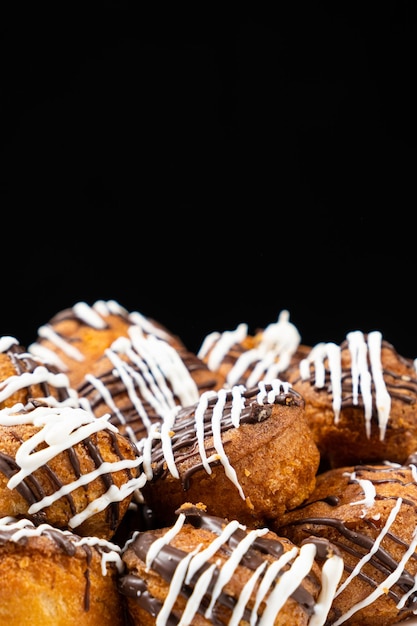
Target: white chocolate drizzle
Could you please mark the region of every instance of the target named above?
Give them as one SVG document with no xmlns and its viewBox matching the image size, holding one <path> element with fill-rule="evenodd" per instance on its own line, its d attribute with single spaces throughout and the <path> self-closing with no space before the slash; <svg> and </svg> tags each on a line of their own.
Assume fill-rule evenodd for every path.
<svg viewBox="0 0 417 626">
<path fill-rule="evenodd" d="M 62 388 L 68 391 L 68 398 L 61 402 L 51 396 L 41 399 L 49 405 L 66 405 L 76 407 L 78 404 L 78 396 L 75 390 L 70 389 L 68 377 L 63 373 L 52 373 L 44 365 L 39 365 L 31 372 L 25 372 L 19 375 L 13 375 L 0 382 L 0 402 L 3 402 L 20 390 L 35 385 L 45 383 L 57 389 Z"/>
<path fill-rule="evenodd" d="M 184 586 L 192 585 L 193 591 L 186 601 L 179 624 L 183 626 L 190 626 L 200 607 L 201 601 L 209 586 L 217 568 L 217 575 L 204 616 L 208 621 L 212 618 L 217 600 L 256 540 L 269 532 L 268 528 L 253 529 L 244 533 L 241 538 L 223 553 L 228 555 L 222 564 L 210 561 L 223 546 L 228 543 L 232 535 L 238 529 L 246 531 L 246 527 L 242 525 L 235 519 L 224 524 L 224 527 L 203 550 L 201 544 L 180 558 L 170 582 L 166 597 L 156 617 L 156 626 L 164 626 L 168 623 L 172 609 Z M 314 564 L 317 551 L 316 544 L 307 542 L 300 547 L 294 546 L 271 561 L 264 560 L 251 574 L 231 611 L 229 626 L 238 626 L 253 593 L 255 598 L 250 614 L 250 626 L 270 626 L 274 621 L 291 595 L 309 574 Z M 310 626 L 324 626 L 335 591 L 343 572 L 343 559 L 334 553 L 326 558 L 322 571 L 323 577 L 321 591 L 313 614 L 309 622 Z M 180 513 L 175 524 L 162 536 L 154 541 L 149 548 L 146 558 L 146 567 L 148 572 L 160 550 L 173 541 L 184 525 L 185 516 Z M 257 613 L 261 603 L 265 603 L 265 608 L 261 616 Z M 125 549 L 131 544 L 126 543 Z"/>
<path fill-rule="evenodd" d="M 199 400 L 198 387 L 177 350 L 166 341 L 152 335 L 144 335 L 138 327 L 133 326 L 128 330 L 129 337 L 120 337 L 103 353 L 111 363 L 113 380 L 117 379 L 122 384 L 132 406 L 148 434 L 155 419 L 151 420 L 143 403 L 148 403 L 157 418 L 162 422 L 169 418 L 171 413 L 176 411 L 181 406 L 190 406 Z M 84 378 L 98 394 L 118 421 L 123 425 L 127 425 L 126 419 L 114 400 L 108 386 L 90 372 Z M 89 401 L 90 392 L 87 387 L 79 387 L 80 405 L 85 409 L 95 413 Z M 128 433 L 136 444 L 139 442 L 131 429 Z"/>
<path fill-rule="evenodd" d="M 11 516 L 0 518 L 0 532 L 6 532 L 8 541 L 17 543 L 22 540 L 25 541 L 31 537 L 50 536 L 52 540 L 54 536 L 58 537 L 62 537 L 71 542 L 74 547 L 86 545 L 96 549 L 100 555 L 101 559 L 101 572 L 104 577 L 107 573 L 107 564 L 110 563 L 114 564 L 118 572 L 122 573 L 124 569 L 124 565 L 121 556 L 121 548 L 116 544 L 104 539 L 93 536 L 86 536 L 82 537 L 74 534 L 69 530 L 62 530 L 45 523 L 35 526 L 31 520 L 23 518 L 17 519 Z"/>
<path fill-rule="evenodd" d="M 197 403 L 186 408 L 187 411 L 192 410 L 196 442 L 203 467 L 208 474 L 213 473 L 209 464 L 216 461 L 222 464 L 227 477 L 235 486 L 241 498 L 245 501 L 245 495 L 236 473 L 224 449 L 222 439 L 222 427 L 227 401 L 227 411 L 230 412 L 231 428 L 240 428 L 242 414 L 249 404 L 255 400 L 258 405 L 273 404 L 278 396 L 290 393 L 292 387 L 290 383 L 276 379 L 268 383 L 261 381 L 252 390 L 259 390 L 249 401 L 244 395 L 247 389 L 244 385 L 235 386 L 231 390 L 221 389 L 217 392 L 211 391 L 202 393 Z M 173 436 L 181 426 L 181 411 L 168 413 L 159 427 L 155 427 L 149 435 L 141 442 L 140 449 L 143 455 L 143 468 L 146 473 L 148 480 L 152 480 L 153 474 L 152 464 L 153 440 L 160 440 L 163 454 L 163 463 L 166 468 L 175 478 L 179 478 L 179 473 L 175 461 L 173 450 Z M 205 446 L 205 430 L 207 426 L 205 418 L 210 421 L 212 440 L 214 451 L 211 455 L 207 456 Z M 177 426 L 176 420 L 177 416 L 179 421 Z"/>
<path fill-rule="evenodd" d="M 244 501 L 245 495 L 237 477 L 236 472 L 230 463 L 223 446 L 221 432 L 221 424 L 224 408 L 226 401 L 226 390 L 219 390 L 218 395 L 218 399 L 214 408 L 212 416 L 212 426 L 214 447 L 215 447 L 219 459 L 223 466 L 227 477 L 237 488 L 240 496 Z"/>
<path fill-rule="evenodd" d="M 31 424 L 39 428 L 35 434 L 22 442 L 15 455 L 15 462 L 20 469 L 9 478 L 7 485 L 8 489 L 14 489 L 23 481 L 59 454 L 81 442 L 91 435 L 105 429 L 117 433 L 118 429 L 108 421 L 109 413 L 97 419 L 82 408 L 39 406 L 28 412 L 18 412 L 24 408 L 16 404 L 13 408 L 7 408 L 0 411 L 0 426 L 10 426 L 21 424 Z M 54 493 L 31 505 L 28 512 L 33 514 L 81 486 L 87 485 L 105 473 L 110 473 L 139 466 L 142 458 L 138 456 L 134 459 L 124 459 L 113 462 L 103 462 L 93 471 L 84 474 L 77 480 L 62 486 Z M 142 488 L 146 481 L 146 476 L 142 473 L 136 478 L 130 480 L 119 487 L 112 485 L 105 494 L 91 502 L 84 510 L 71 517 L 68 524 L 69 528 L 75 528 L 89 517 L 106 508 L 110 503 L 120 501 L 134 493 L 138 489 Z"/>
<path fill-rule="evenodd" d="M 371 480 L 367 479 L 360 479 L 356 478 L 356 472 L 354 471 L 351 473 L 344 473 L 344 475 L 349 476 L 349 479 L 353 482 L 357 482 L 360 486 L 364 494 L 364 498 L 350 503 L 351 507 L 360 504 L 364 504 L 365 508 L 363 510 L 362 517 L 364 517 L 368 511 L 375 503 L 376 493 L 376 489 L 374 485 Z"/>
<path fill-rule="evenodd" d="M 163 546 L 169 544 L 173 537 L 175 537 L 181 529 L 184 523 L 185 519 L 185 514 L 180 513 L 177 518 L 175 525 L 166 532 L 158 539 L 153 542 L 147 553 L 146 560 L 146 571 L 150 571 L 153 562 Z"/>
<path fill-rule="evenodd" d="M 30 388 L 32 386 L 45 384 L 49 387 L 57 390 L 61 389 L 66 391 L 64 400 L 59 400 L 51 395 L 37 398 L 38 401 L 49 405 L 72 406 L 76 407 L 78 404 L 78 397 L 76 391 L 70 388 L 69 378 L 62 372 L 55 373 L 49 370 L 41 359 L 34 361 L 31 354 L 24 349 L 20 352 L 15 352 L 13 356 L 16 361 L 23 361 L 27 358 L 33 362 L 33 369 L 30 371 L 23 371 L 7 377 L 0 381 L 0 403 L 4 402 L 21 390 Z M 2 336 L 0 339 L 0 353 L 7 353 L 14 346 L 21 346 L 15 337 L 9 336 Z"/>
<path fill-rule="evenodd" d="M 75 347 L 69 342 L 65 340 L 59 335 L 55 332 L 52 326 L 48 325 L 44 325 L 38 328 L 38 333 L 39 337 L 49 340 L 52 343 L 58 348 L 62 350 L 68 357 L 76 361 L 81 362 L 85 359 L 84 355 Z M 34 344 L 31 344 L 28 349 L 33 353 L 34 348 Z"/>
<path fill-rule="evenodd" d="M 388 590 L 394 585 L 403 573 L 409 559 L 414 557 L 417 546 L 417 527 L 413 532 L 413 537 L 408 548 L 404 553 L 396 568 L 384 580 L 380 582 L 372 592 L 361 601 L 355 604 L 338 619 L 333 624 L 333 626 L 338 626 L 346 621 L 357 612 L 375 602 L 381 595 L 386 595 Z M 389 515 L 386 523 L 371 549 L 357 564 L 349 576 L 337 590 L 336 597 L 349 584 L 353 577 L 357 575 L 364 565 L 378 549 L 384 536 L 388 533 L 390 528 L 401 508 L 402 502 L 402 498 L 398 498 L 396 503 Z M 402 597 L 402 601 L 405 602 L 406 598 Z M 400 609 L 401 600 L 398 607 Z"/>
<path fill-rule="evenodd" d="M 13 345 L 19 345 L 18 341 L 15 337 L 11 336 L 6 336 L 6 335 L 0 337 L 0 353 L 4 353 L 8 351 Z"/>
<path fill-rule="evenodd" d="M 245 381 L 247 388 L 255 385 L 262 379 L 268 382 L 278 376 L 289 367 L 291 358 L 296 351 L 301 341 L 301 336 L 294 324 L 290 323 L 288 310 L 282 310 L 279 315 L 277 322 L 269 324 L 260 335 L 260 341 L 255 348 L 246 350 L 239 356 L 227 375 L 225 386 L 230 387 L 234 386 L 243 378 L 246 371 L 252 366 L 252 370 Z M 240 323 L 234 331 L 214 332 L 209 334 L 205 337 L 197 354 L 202 359 L 207 358 L 208 367 L 213 371 L 218 370 L 234 344 L 242 344 L 248 335 L 248 324 Z"/>
<path fill-rule="evenodd" d="M 233 332 L 229 330 L 221 333 L 215 332 L 208 335 L 203 341 L 203 343 L 198 353 L 199 358 L 203 358 L 209 350 L 210 352 L 207 363 L 209 368 L 214 371 L 218 369 L 225 356 L 233 344 L 243 342 L 248 333 L 248 325 L 244 323 L 240 323 Z"/>
<path fill-rule="evenodd" d="M 354 331 L 347 334 L 348 346 L 351 357 L 352 390 L 353 404 L 358 405 L 359 394 L 363 400 L 366 435 L 369 439 L 371 432 L 372 402 L 372 382 L 375 388 L 376 406 L 377 410 L 380 441 L 384 439 L 391 406 L 391 398 L 387 390 L 382 373 L 381 352 L 382 334 L 378 331 L 369 332 L 366 342 L 362 331 Z M 330 390 L 332 394 L 332 406 L 334 414 L 335 424 L 339 421 L 342 402 L 342 375 L 341 352 L 340 347 L 330 341 L 329 343 L 320 343 L 313 347 L 308 356 L 300 362 L 299 369 L 302 380 L 308 380 L 310 376 L 310 365 L 314 364 L 315 374 L 315 379 L 314 383 L 317 388 L 323 388 L 325 384 L 325 360 L 327 359 L 330 375 Z M 370 364 L 370 370 L 368 366 L 368 357 Z"/>
<path fill-rule="evenodd" d="M 309 626 L 321 626 L 325 623 L 335 595 L 337 587 L 341 579 L 344 568 L 344 558 L 334 555 L 323 563 L 321 577 L 321 590 L 314 609 L 314 613 L 309 622 Z"/>
<path fill-rule="evenodd" d="M 106 328 L 106 318 L 111 315 L 123 317 L 129 322 L 147 333 L 168 341 L 172 339 L 169 334 L 137 311 L 129 312 L 115 300 L 97 300 L 94 304 L 90 305 L 83 301 L 77 302 L 72 308 L 73 315 L 84 325 L 98 330 Z M 38 339 L 46 339 L 59 349 L 69 358 L 77 362 L 85 361 L 85 355 L 69 341 L 65 339 L 55 331 L 52 322 L 38 327 Z M 28 346 L 28 351 L 33 355 L 42 359 L 44 363 L 53 364 L 62 371 L 67 371 L 68 367 L 54 350 L 46 347 L 38 340 Z"/>
<path fill-rule="evenodd" d="M 107 326 L 103 318 L 95 309 L 84 302 L 79 302 L 74 305 L 73 310 L 76 317 L 84 323 L 84 324 L 96 329 L 103 329 Z M 97 311 L 100 311 L 100 307 L 101 303 L 99 301 L 96 305 Z M 109 313 L 111 309 L 107 309 Z M 119 310 L 116 312 L 119 313 Z"/>
</svg>

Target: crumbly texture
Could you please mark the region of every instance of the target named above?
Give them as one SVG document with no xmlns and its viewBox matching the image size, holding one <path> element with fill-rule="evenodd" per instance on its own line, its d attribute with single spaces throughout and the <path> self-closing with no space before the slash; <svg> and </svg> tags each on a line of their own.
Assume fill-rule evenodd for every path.
<svg viewBox="0 0 417 626">
<path fill-rule="evenodd" d="M 21 541 L 2 541 L 0 536 L 0 623 L 9 626 L 68 626 L 68 624 L 78 624 L 84 626 L 124 626 L 124 615 L 123 600 L 117 590 L 116 584 L 118 572 L 113 563 L 108 563 L 106 575 L 102 571 L 101 557 L 96 548 L 75 547 L 73 554 L 68 553 L 58 541 L 46 536 L 33 536 Z"/>
<path fill-rule="evenodd" d="M 252 424 L 243 424 L 222 433 L 223 447 L 245 495 L 244 500 L 226 473 L 222 463 L 213 464 L 211 474 L 201 467 L 201 457 L 197 448 L 193 443 L 182 447 L 177 456 L 176 463 L 180 478 L 175 477 L 169 472 L 146 483 L 142 490 L 145 500 L 153 511 L 158 524 L 172 523 L 176 509 L 186 501 L 201 501 L 206 505 L 209 513 L 223 517 L 231 516 L 252 527 L 263 526 L 271 519 L 279 519 L 285 511 L 299 505 L 313 490 L 320 457 L 307 423 L 302 406 L 285 406 L 278 404 L 272 406 L 272 414 L 268 419 Z M 204 445 L 208 456 L 214 451 L 213 436 L 205 436 Z"/>
<path fill-rule="evenodd" d="M 316 488 L 302 507 L 287 513 L 280 522 L 273 525 L 274 530 L 298 544 L 311 535 L 324 538 L 336 544 L 346 562 L 341 584 L 347 581 L 350 572 L 355 568 L 356 574 L 334 600 L 329 615 L 329 624 L 333 623 L 342 616 L 344 626 L 390 626 L 413 615 L 413 595 L 402 610 L 396 606 L 414 584 L 414 577 L 417 573 L 417 562 L 414 557 L 415 547 L 407 558 L 406 551 L 413 545 L 417 514 L 417 487 L 411 467 L 376 464 L 331 469 L 318 475 Z M 362 601 L 366 604 L 354 611 L 355 605 Z M 394 576 L 395 580 L 388 583 L 389 576 Z M 345 616 L 351 610 L 351 615 Z"/>
</svg>

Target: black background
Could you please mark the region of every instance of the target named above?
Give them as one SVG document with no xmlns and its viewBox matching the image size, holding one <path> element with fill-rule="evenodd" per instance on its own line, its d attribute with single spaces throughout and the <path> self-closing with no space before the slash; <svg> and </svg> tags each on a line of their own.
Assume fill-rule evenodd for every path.
<svg viewBox="0 0 417 626">
<path fill-rule="evenodd" d="M 276 320 L 280 311 L 287 307 L 306 344 L 327 340 L 341 341 L 350 329 L 378 330 L 406 356 L 417 357 L 415 296 L 417 278 L 415 237 L 416 55 L 416 15 L 412 1 L 384 3 L 313 2 L 270 11 L 259 9 L 197 14 L 183 10 L 150 17 L 125 2 L 102 2 L 98 10 L 63 10 L 6 17 L 1 21 L 1 283 L 0 333 L 15 335 L 25 346 L 35 338 L 37 328 L 60 310 L 83 300 L 111 299 L 163 322 L 196 351 L 206 332 L 231 329 L 243 320 L 253 330 Z"/>
</svg>

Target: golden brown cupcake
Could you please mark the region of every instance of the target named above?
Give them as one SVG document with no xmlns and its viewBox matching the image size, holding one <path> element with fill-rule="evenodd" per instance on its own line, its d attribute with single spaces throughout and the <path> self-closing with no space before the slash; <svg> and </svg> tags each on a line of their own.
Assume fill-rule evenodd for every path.
<svg viewBox="0 0 417 626">
<path fill-rule="evenodd" d="M 400 356 L 392 345 L 383 339 L 379 330 L 365 334 L 360 331 L 354 331 L 347 334 L 346 339 L 339 345 L 332 343 L 320 343 L 313 347 L 308 355 L 286 374 L 286 378 L 305 400 L 307 419 L 322 457 L 331 468 L 357 463 L 385 460 L 402 463 L 417 449 L 417 375 L 414 361 Z"/>
<path fill-rule="evenodd" d="M 171 523 L 176 509 L 186 501 L 202 501 L 210 514 L 226 517 L 232 514 L 243 523 L 254 526 L 265 525 L 269 519 L 276 519 L 285 511 L 298 505 L 310 494 L 315 484 L 315 477 L 319 464 L 319 453 L 305 418 L 303 398 L 287 384 L 277 379 L 268 383 L 261 383 L 250 390 L 242 386 L 203 394 L 197 404 L 172 413 L 172 420 L 166 419 L 143 443 L 143 470 L 148 478 L 142 490 L 143 497 L 155 515 L 156 523 L 166 525 Z"/>
<path fill-rule="evenodd" d="M 83 535 L 95 535 L 109 540 L 117 529 L 135 490 L 142 486 L 144 479 L 138 468 L 140 460 L 136 447 L 113 426 L 108 421 L 108 416 L 95 418 L 81 408 L 40 406 L 28 411 L 17 411 L 13 408 L 0 410 L 0 517 L 11 516 L 26 516 L 38 525 L 45 522 L 60 528 L 73 530 Z"/>
<path fill-rule="evenodd" d="M 175 524 L 171 527 L 136 533 L 121 553 L 127 571 L 119 579 L 119 591 L 126 599 L 133 626 L 149 626 L 179 623 L 183 626 L 236 625 L 258 624 L 256 626 L 320 626 L 325 624 L 327 612 L 342 571 L 342 561 L 328 542 L 311 540 L 298 547 L 287 539 L 281 538 L 266 528 L 249 531 L 239 521 L 208 515 L 201 505 L 186 504 L 178 511 Z"/>
<path fill-rule="evenodd" d="M 69 531 L 61 531 L 47 524 L 36 527 L 28 519 L 0 518 L 0 623 L 9 626 L 67 626 L 72 623 L 87 626 L 122 626 L 126 623 L 124 617 L 124 601 L 117 589 L 117 581 L 123 569 L 119 546 L 95 537 L 81 537 Z"/>
<path fill-rule="evenodd" d="M 275 532 L 287 537 L 297 544 L 310 537 L 323 538 L 335 544 L 344 560 L 344 572 L 330 610 L 328 623 L 334 626 L 389 626 L 412 616 L 417 607 L 417 480 L 417 458 L 410 457 L 406 465 L 385 463 L 334 468 L 318 475 L 316 489 L 302 506 L 284 515 L 278 523 L 272 526 Z"/>
<path fill-rule="evenodd" d="M 21 345 L 15 337 L 3 336 L 0 339 L 0 410 L 20 403 L 25 408 L 32 408 L 35 403 L 47 403 L 51 405 L 63 404 L 77 406 L 77 392 L 70 388 L 69 380 L 66 375 L 47 365 L 29 353 L 25 347 Z"/>
<path fill-rule="evenodd" d="M 135 311 L 130 313 L 120 304 L 114 300 L 98 300 L 91 305 L 82 301 L 76 303 L 73 307 L 65 309 L 56 314 L 49 322 L 38 328 L 36 341 L 27 347 L 29 352 L 68 375 L 71 387 L 76 388 L 83 381 L 86 374 L 91 371 L 93 365 L 119 336 L 127 336 L 128 330 L 132 325 L 136 325 L 146 334 L 152 334 L 170 343 L 177 348 L 183 346 L 183 342 L 159 323 Z"/>
</svg>

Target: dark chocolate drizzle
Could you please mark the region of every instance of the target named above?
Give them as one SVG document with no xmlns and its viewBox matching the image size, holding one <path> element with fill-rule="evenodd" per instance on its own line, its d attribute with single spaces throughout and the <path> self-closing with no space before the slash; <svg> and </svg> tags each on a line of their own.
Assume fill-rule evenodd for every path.
<svg viewBox="0 0 417 626">
<path fill-rule="evenodd" d="M 318 502 L 323 502 L 335 511 L 342 502 L 338 496 L 329 494 L 321 499 L 310 500 L 298 509 L 307 512 L 303 516 L 281 526 L 279 530 L 289 537 L 293 537 L 292 531 L 288 532 L 287 528 L 302 526 L 302 531 L 310 540 L 311 536 L 325 538 L 331 533 L 332 543 L 338 548 L 340 555 L 349 554 L 359 561 L 374 548 L 375 542 L 373 536 L 379 534 L 380 528 L 370 516 L 361 518 L 362 524 L 366 524 L 373 532 L 368 535 L 352 528 L 352 520 L 348 526 L 341 520 L 336 517 L 308 516 L 308 509 Z M 353 467 L 356 478 L 370 480 L 376 488 L 375 500 L 396 500 L 400 497 L 386 496 L 378 493 L 378 485 L 389 482 L 396 483 L 408 491 L 412 488 L 416 489 L 415 499 L 402 497 L 402 506 L 409 506 L 414 508 L 417 521 L 417 484 L 405 474 L 410 473 L 409 462 L 416 461 L 416 455 L 412 455 L 404 467 L 360 465 Z M 362 569 L 356 576 L 368 584 L 372 589 L 377 587 L 379 583 L 369 575 L 369 566 L 387 577 L 398 568 L 399 563 L 381 543 L 368 561 L 368 571 L 366 575 Z M 415 577 L 404 568 L 401 575 L 393 586 L 386 593 L 397 603 L 412 589 L 415 583 Z M 417 610 L 417 591 L 414 591 L 407 599 L 401 612 L 410 615 L 411 611 Z M 392 541 L 403 547 L 404 553 L 410 546 L 402 539 L 390 530 L 385 535 L 384 540 Z M 372 473 L 386 473 L 385 479 L 372 480 Z M 354 569 L 345 562 L 344 566 L 346 571 L 350 573 Z M 409 559 L 416 560 L 417 556 L 415 552 Z M 358 481 L 349 479 L 350 483 Z"/>
<path fill-rule="evenodd" d="M 81 383 L 77 389 L 78 396 L 87 400 L 92 412 L 98 415 L 103 413 L 103 403 L 105 407 L 105 412 L 110 414 L 110 422 L 118 427 L 124 434 L 133 435 L 134 442 L 138 441 L 148 434 L 147 428 L 136 406 L 130 397 L 125 384 L 115 370 L 114 366 L 110 364 L 108 369 L 96 377 L 111 396 L 114 403 L 118 409 L 117 413 L 112 406 L 107 405 L 106 400 L 93 383 L 86 379 Z M 197 385 L 197 390 L 200 395 L 206 391 L 214 389 L 217 381 L 213 374 L 208 368 L 205 363 L 192 353 L 184 348 L 178 347 L 177 352 L 182 361 Z M 145 398 L 135 377 L 130 375 L 130 382 L 142 406 L 142 410 L 151 423 L 161 422 L 164 416 Z M 134 373 L 142 374 L 139 364 L 128 359 L 127 363 L 130 370 Z M 149 387 L 149 381 L 143 378 L 141 382 Z M 175 404 L 180 405 L 179 398 L 174 396 Z M 166 379 L 167 386 L 171 387 L 170 382 Z M 153 384 L 157 385 L 157 381 L 152 380 Z"/>
<path fill-rule="evenodd" d="M 47 494 L 42 487 L 40 482 L 34 474 L 29 474 L 14 489 L 28 502 L 28 509 L 33 504 L 43 499 Z M 0 471 L 8 480 L 21 469 L 13 458 L 0 450 Z M 111 531 L 115 531 L 121 521 L 120 506 L 119 501 L 111 501 L 106 509 L 106 521 Z M 96 468 L 100 467 L 103 461 L 99 448 L 91 437 L 86 437 L 81 443 L 85 448 L 88 455 L 93 461 Z M 64 485 L 59 476 L 48 464 L 44 464 L 42 468 L 56 492 Z M 76 479 L 80 478 L 82 474 L 77 454 L 73 447 L 69 447 L 61 453 L 68 454 Z M 118 445 L 117 434 L 107 429 L 108 436 L 110 436 L 113 450 L 121 461 L 125 458 Z M 47 515 L 43 509 L 34 514 L 26 516 L 37 526 L 45 522 Z M 62 496 L 67 502 L 72 515 L 78 512 L 71 492 Z M 115 481 L 110 472 L 106 472 L 99 476 L 108 490 Z M 133 477 L 130 468 L 125 468 L 129 480 Z M 8 427 L 11 434 L 16 437 L 12 427 Z M 83 489 L 88 490 L 88 485 L 84 485 Z"/>
<path fill-rule="evenodd" d="M 91 594 L 90 570 L 93 557 L 93 551 L 97 551 L 100 555 L 103 553 L 109 553 L 115 549 L 118 549 L 117 546 L 108 544 L 103 541 L 99 544 L 90 545 L 86 543 L 82 543 L 78 546 L 81 551 L 80 556 L 84 553 L 86 567 L 84 573 L 85 580 L 84 601 L 84 610 L 88 611 L 90 606 Z M 77 551 L 77 544 L 81 537 L 72 533 L 65 533 L 52 526 L 45 524 L 42 528 L 41 536 L 46 537 L 55 544 L 62 553 L 73 558 Z M 16 528 L 11 527 L 6 524 L 0 524 L 0 546 L 4 546 L 11 540 L 15 543 L 21 545 L 30 549 L 31 536 L 23 531 L 21 535 L 18 539 L 12 538 L 16 532 Z"/>
<path fill-rule="evenodd" d="M 145 581 L 132 572 L 120 577 L 118 587 L 121 594 L 135 600 L 140 606 L 155 618 L 162 607 L 162 603 L 152 596 Z M 284 545 L 277 536 L 277 540 L 258 537 L 241 559 L 240 565 L 253 571 L 264 562 L 266 555 L 275 559 L 284 553 Z M 169 584 L 180 561 L 186 557 L 185 552 L 168 544 L 163 546 L 152 563 L 152 569 Z M 227 523 L 225 519 L 209 515 L 197 507 L 192 506 L 179 509 L 176 513 L 185 513 L 187 523 L 191 524 L 196 528 L 201 528 L 219 536 Z M 137 534 L 130 546 L 140 560 L 145 562 L 147 553 L 157 537 L 150 531 Z M 309 617 L 314 613 L 315 599 L 302 583 L 294 592 L 291 597 L 301 606 Z M 212 623 L 218 626 L 224 625 L 224 619 L 219 619 L 216 615 L 216 609 L 222 606 L 232 611 L 238 599 L 222 592 L 218 597 L 211 617 Z M 227 542 L 220 549 L 229 558 L 240 542 L 246 536 L 246 532 L 241 528 L 237 528 Z M 210 562 L 205 562 L 195 574 L 188 585 L 183 585 L 180 593 L 184 598 L 188 599 L 193 591 L 195 584 L 202 573 L 210 567 Z M 204 614 L 210 603 L 211 596 L 214 586 L 219 575 L 219 571 L 216 567 L 205 595 L 198 609 L 199 614 Z M 319 558 L 324 559 L 330 552 L 330 544 L 322 539 L 317 539 L 311 539 L 317 546 Z M 172 613 L 166 623 L 171 626 L 175 626 L 180 619 Z M 250 609 L 245 608 L 242 620 L 249 622 L 250 618 Z M 287 565 L 277 574 L 277 578 L 291 566 Z"/>
<path fill-rule="evenodd" d="M 61 373 L 57 368 L 50 364 L 45 364 L 38 361 L 28 353 L 25 347 L 20 344 L 13 344 L 3 353 L 8 356 L 16 372 L 17 377 L 27 373 L 32 373 L 40 366 L 44 367 L 53 374 Z M 24 389 L 25 395 L 25 404 L 28 405 L 29 403 L 36 404 L 37 398 L 39 401 L 39 393 L 34 394 L 33 388 L 35 385 L 41 389 L 42 396 L 46 398 L 52 396 L 56 398 L 59 402 L 63 402 L 68 399 L 70 395 L 68 387 L 62 386 L 51 388 L 51 385 L 46 381 L 41 381 L 19 390 L 21 394 Z"/>
</svg>

